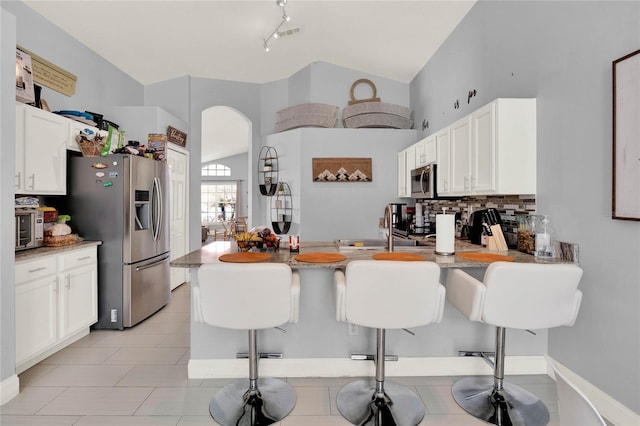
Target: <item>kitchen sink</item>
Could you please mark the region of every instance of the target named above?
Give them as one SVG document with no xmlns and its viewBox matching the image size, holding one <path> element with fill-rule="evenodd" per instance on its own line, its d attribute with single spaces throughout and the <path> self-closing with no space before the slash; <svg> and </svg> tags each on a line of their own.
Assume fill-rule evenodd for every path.
<svg viewBox="0 0 640 426">
<path fill-rule="evenodd" d="M 387 239 L 339 239 L 335 241 L 339 250 L 375 250 L 386 249 L 387 245 Z M 417 241 L 406 239 L 394 239 L 394 249 L 409 248 L 416 248 L 418 245 Z"/>
</svg>

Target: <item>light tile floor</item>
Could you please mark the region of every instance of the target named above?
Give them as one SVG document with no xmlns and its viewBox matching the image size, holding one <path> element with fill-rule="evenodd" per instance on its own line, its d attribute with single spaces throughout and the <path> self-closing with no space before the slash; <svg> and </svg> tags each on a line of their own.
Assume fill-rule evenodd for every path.
<svg viewBox="0 0 640 426">
<path fill-rule="evenodd" d="M 119 425 L 179 425 L 183 426 L 215 425 L 208 412 L 209 401 L 214 393 L 229 381 L 217 379 L 190 380 L 187 376 L 187 364 L 189 357 L 190 288 L 187 283 L 174 290 L 170 304 L 141 324 L 123 331 L 94 331 L 84 338 L 48 358 L 20 375 L 20 395 L 0 408 L 0 424 L 4 426 L 15 425 Z M 350 424 L 340 417 L 335 400 L 340 387 L 354 379 L 346 378 L 287 378 L 297 393 L 297 404 L 290 416 L 281 422 L 279 426 L 341 426 Z M 391 380 L 413 387 L 425 403 L 427 413 L 421 425 L 471 426 L 485 424 L 466 414 L 451 398 L 451 386 L 456 377 L 402 377 Z M 526 388 L 540 397 L 550 410 L 552 426 L 558 424 L 555 384 L 547 375 L 533 376 L 511 376 L 509 380 Z"/>
</svg>

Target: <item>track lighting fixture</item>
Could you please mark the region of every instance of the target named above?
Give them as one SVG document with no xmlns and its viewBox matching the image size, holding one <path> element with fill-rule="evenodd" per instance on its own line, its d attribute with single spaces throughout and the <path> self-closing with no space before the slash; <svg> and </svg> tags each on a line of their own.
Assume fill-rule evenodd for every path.
<svg viewBox="0 0 640 426">
<path fill-rule="evenodd" d="M 281 7 L 282 11 L 282 17 L 280 22 L 274 30 L 268 37 L 263 40 L 263 47 L 266 52 L 270 51 L 269 46 L 269 42 L 272 38 L 276 39 L 285 36 L 289 35 L 294 34 L 300 31 L 300 27 L 294 28 L 295 29 L 286 30 L 281 32 L 280 29 L 285 22 L 289 22 L 290 18 L 287 14 L 285 8 L 286 3 L 287 5 L 287 0 L 276 0 L 277 6 Z"/>
</svg>

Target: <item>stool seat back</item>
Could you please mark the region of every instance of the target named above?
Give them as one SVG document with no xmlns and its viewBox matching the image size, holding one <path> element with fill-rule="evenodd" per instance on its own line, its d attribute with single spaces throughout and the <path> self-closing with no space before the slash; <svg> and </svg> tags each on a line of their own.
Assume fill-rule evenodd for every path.
<svg viewBox="0 0 640 426">
<path fill-rule="evenodd" d="M 347 266 L 345 273 L 346 282 L 344 298 L 345 318 L 351 323 L 367 327 L 387 329 L 408 328 L 441 321 L 445 297 L 445 288 L 439 283 L 440 269 L 435 262 L 417 261 L 405 262 L 399 261 L 359 260 L 350 262 Z"/>
<path fill-rule="evenodd" d="M 504 262 L 494 262 L 487 268 L 482 283 L 459 269 L 450 271 L 447 282 L 447 294 L 450 301 L 464 314 L 470 319 L 501 327 L 521 329 L 540 329 L 561 326 L 571 326 L 575 322 L 581 301 L 582 294 L 578 287 L 583 270 L 574 264 L 531 264 Z"/>
<path fill-rule="evenodd" d="M 261 329 L 275 327 L 291 321 L 296 321 L 299 302 L 299 278 L 287 264 L 273 263 L 240 263 L 217 263 L 200 266 L 198 273 L 199 297 L 203 321 L 209 325 L 233 329 Z"/>
</svg>

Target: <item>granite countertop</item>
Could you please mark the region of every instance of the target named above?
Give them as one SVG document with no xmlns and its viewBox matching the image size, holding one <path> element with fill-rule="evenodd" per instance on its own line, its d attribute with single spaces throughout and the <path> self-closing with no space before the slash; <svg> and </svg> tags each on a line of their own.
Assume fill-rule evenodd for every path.
<svg viewBox="0 0 640 426">
<path fill-rule="evenodd" d="M 339 250 L 334 241 L 329 242 L 302 242 L 299 253 L 295 252 L 290 253 L 288 248 L 282 248 L 278 251 L 266 251 L 273 256 L 266 262 L 286 263 L 295 269 L 314 268 L 344 268 L 352 260 L 371 259 L 372 254 L 386 252 L 384 248 L 370 249 L 355 249 Z M 223 254 L 237 252 L 237 246 L 235 241 L 217 241 L 209 244 L 182 257 L 172 260 L 170 264 L 172 267 L 197 268 L 204 264 L 219 262 L 218 258 Z M 457 268 L 486 267 L 491 262 L 483 262 L 463 259 L 455 255 L 435 255 L 433 245 L 412 247 L 403 247 L 395 251 L 406 253 L 413 253 L 425 256 L 427 261 L 434 261 L 442 268 Z M 512 256 L 516 262 L 525 263 L 567 263 L 559 259 L 540 259 L 532 255 L 513 250 L 506 252 L 492 252 L 481 246 L 472 244 L 467 240 L 456 240 L 455 245 L 456 253 L 467 252 L 476 252 L 502 254 Z M 317 263 L 301 262 L 294 259 L 300 253 L 313 253 L 314 252 L 337 253 L 345 255 L 346 259 L 342 261 L 333 263 Z"/>
<path fill-rule="evenodd" d="M 15 262 L 28 260 L 44 256 L 56 254 L 69 251 L 76 250 L 93 246 L 97 246 L 103 243 L 100 241 L 80 241 L 71 245 L 56 247 L 42 247 L 29 249 L 15 252 Z"/>
</svg>

